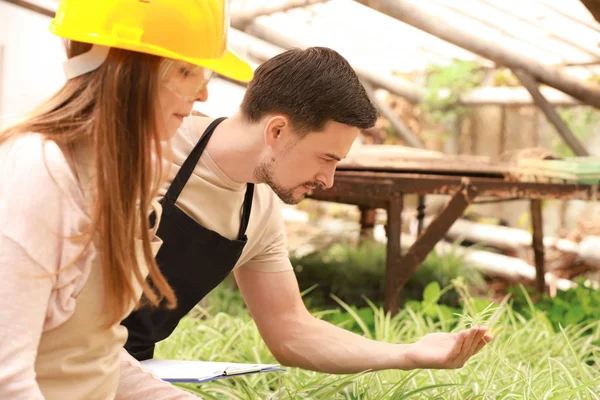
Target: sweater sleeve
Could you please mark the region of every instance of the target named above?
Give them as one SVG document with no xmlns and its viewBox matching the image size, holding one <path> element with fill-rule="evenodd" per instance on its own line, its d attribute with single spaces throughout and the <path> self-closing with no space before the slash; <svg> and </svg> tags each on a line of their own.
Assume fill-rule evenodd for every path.
<svg viewBox="0 0 600 400">
<path fill-rule="evenodd" d="M 174 386 L 158 378 L 150 371 L 146 369 L 133 357 L 124 349 L 121 350 L 121 371 L 116 400 L 158 399 L 163 400 L 197 400 L 197 397 Z"/>
</svg>

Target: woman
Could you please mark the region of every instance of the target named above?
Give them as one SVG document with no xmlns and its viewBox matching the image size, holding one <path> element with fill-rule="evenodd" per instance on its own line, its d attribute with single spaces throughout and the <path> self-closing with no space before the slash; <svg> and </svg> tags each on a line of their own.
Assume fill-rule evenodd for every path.
<svg viewBox="0 0 600 400">
<path fill-rule="evenodd" d="M 105 0 L 96 3 L 85 0 L 62 0 L 50 31 L 66 39 L 69 60 L 65 63 L 66 84 L 22 122 L 0 133 L 0 297 L 4 303 L 0 310 L 0 399 L 117 399 L 122 349 L 127 333 L 119 323 L 134 307 L 143 293 L 150 303 L 175 306 L 176 298 L 153 259 L 161 243 L 154 233 L 162 211 L 154 198 L 161 178 L 161 142 L 172 137 L 195 102 L 207 100 L 206 84 L 212 71 L 240 80 L 250 80 L 253 72 L 247 64 L 226 49 L 228 14 L 224 0 L 194 0 L 174 2 L 166 0 Z M 153 210 L 158 218 L 152 228 L 148 216 Z M 181 398 L 164 394 L 154 393 L 154 398 Z"/>
</svg>

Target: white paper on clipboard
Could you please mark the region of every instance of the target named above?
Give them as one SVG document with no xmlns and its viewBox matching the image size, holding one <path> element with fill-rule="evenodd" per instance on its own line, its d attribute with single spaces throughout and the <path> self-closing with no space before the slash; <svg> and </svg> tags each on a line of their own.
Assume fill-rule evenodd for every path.
<svg viewBox="0 0 600 400">
<path fill-rule="evenodd" d="M 280 371 L 285 370 L 278 364 L 252 364 L 196 361 L 172 360 L 158 359 L 151 359 L 140 362 L 144 368 L 152 371 L 159 378 L 169 382 L 188 382 L 197 383 L 243 375 Z"/>
</svg>

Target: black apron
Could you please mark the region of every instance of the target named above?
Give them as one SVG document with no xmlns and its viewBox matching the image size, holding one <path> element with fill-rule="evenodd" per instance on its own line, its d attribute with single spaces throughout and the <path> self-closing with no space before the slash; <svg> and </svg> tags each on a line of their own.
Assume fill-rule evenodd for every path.
<svg viewBox="0 0 600 400">
<path fill-rule="evenodd" d="M 158 266 L 177 295 L 177 308 L 173 310 L 167 309 L 164 304 L 158 307 L 143 306 L 129 315 L 122 323 L 130 331 L 124 348 L 139 361 L 152 358 L 156 343 L 168 337 L 176 327 L 181 319 L 207 294 L 226 278 L 238 261 L 247 242 L 246 231 L 251 211 L 254 189 L 254 184 L 247 184 L 239 232 L 236 240 L 230 240 L 213 231 L 203 227 L 176 206 L 176 201 L 194 170 L 215 128 L 224 118 L 218 118 L 210 124 L 182 166 L 165 195 L 161 200 L 163 211 L 157 235 L 164 241 L 156 257 Z"/>
</svg>

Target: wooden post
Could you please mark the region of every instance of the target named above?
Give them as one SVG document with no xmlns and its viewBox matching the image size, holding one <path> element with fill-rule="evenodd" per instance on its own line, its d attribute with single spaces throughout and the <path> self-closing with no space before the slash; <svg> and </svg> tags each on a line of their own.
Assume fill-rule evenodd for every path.
<svg viewBox="0 0 600 400">
<path fill-rule="evenodd" d="M 400 306 L 400 294 L 401 286 L 397 283 L 402 273 L 402 268 L 401 259 L 402 257 L 400 240 L 401 236 L 403 199 L 401 192 L 400 195 L 389 200 L 387 210 L 387 223 L 386 227 L 387 241 L 386 269 L 385 278 L 385 310 L 393 315 L 397 314 Z"/>
<path fill-rule="evenodd" d="M 528 90 L 537 106 L 541 109 L 563 139 L 567 143 L 577 156 L 589 156 L 589 153 L 578 139 L 565 124 L 561 118 L 540 92 L 538 89 L 536 80 L 528 73 L 522 70 L 514 69 L 513 71 L 524 87 Z"/>
<path fill-rule="evenodd" d="M 531 208 L 531 219 L 533 231 L 532 244 L 534 252 L 536 272 L 536 290 L 540 293 L 545 293 L 545 278 L 544 255 L 543 233 L 542 212 L 542 207 L 541 200 L 531 200 L 530 206 Z"/>
<path fill-rule="evenodd" d="M 405 0 L 356 0 L 366 5 L 437 37 L 491 60 L 501 65 L 505 65 L 511 68 L 520 68 L 535 76 L 540 82 L 558 89 L 589 105 L 600 108 L 600 86 L 584 82 L 554 68 L 550 68 L 527 56 L 520 54 L 498 44 L 481 38 L 457 27 L 421 9 L 418 2 L 412 2 Z"/>
</svg>

